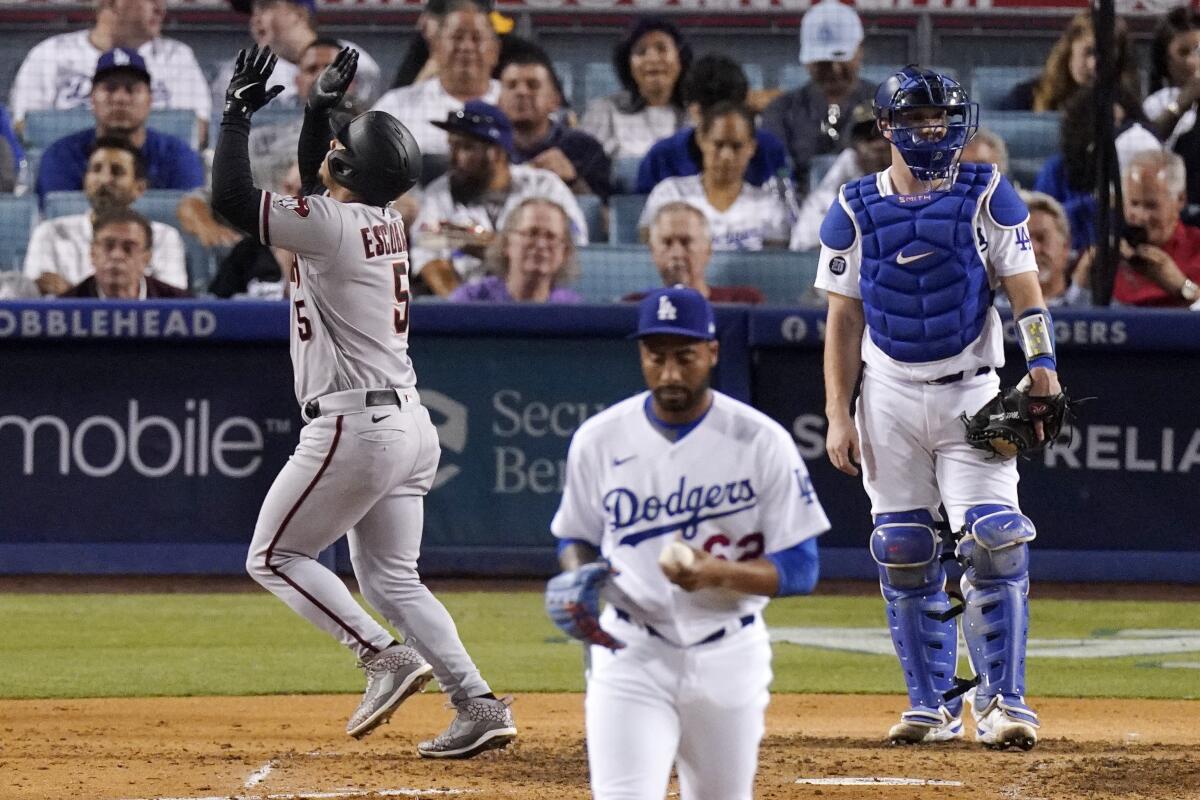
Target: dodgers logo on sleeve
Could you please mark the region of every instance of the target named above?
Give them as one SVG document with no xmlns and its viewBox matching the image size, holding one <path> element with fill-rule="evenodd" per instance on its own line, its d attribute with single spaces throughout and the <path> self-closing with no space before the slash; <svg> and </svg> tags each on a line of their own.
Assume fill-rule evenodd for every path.
<svg viewBox="0 0 1200 800">
<path fill-rule="evenodd" d="M 274 202 L 275 205 L 283 209 L 291 211 L 301 218 L 306 218 L 309 214 L 309 208 L 306 198 L 302 197 L 284 196 L 277 196 Z"/>
<path fill-rule="evenodd" d="M 846 261 L 844 257 L 836 256 L 829 261 L 828 267 L 830 272 L 835 275 L 842 275 L 846 269 Z"/>
</svg>

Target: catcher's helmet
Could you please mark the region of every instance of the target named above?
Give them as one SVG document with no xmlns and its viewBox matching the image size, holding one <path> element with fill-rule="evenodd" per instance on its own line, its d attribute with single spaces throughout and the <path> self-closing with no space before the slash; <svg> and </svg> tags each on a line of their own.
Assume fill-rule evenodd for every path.
<svg viewBox="0 0 1200 800">
<path fill-rule="evenodd" d="M 420 149 L 410 131 L 394 117 L 383 111 L 369 111 L 354 118 L 339 131 L 336 138 L 345 148 L 331 151 L 328 156 L 330 175 L 334 181 L 352 191 L 369 204 L 383 206 L 415 186 L 422 169 Z"/>
<path fill-rule="evenodd" d="M 916 178 L 926 181 L 945 179 L 953 172 L 962 150 L 978 129 L 979 112 L 977 103 L 970 102 L 966 89 L 950 77 L 914 66 L 908 66 L 883 81 L 877 89 L 873 105 L 876 118 L 892 132 L 892 141 Z M 918 110 L 944 111 L 944 117 L 936 121 L 919 119 Z"/>
</svg>

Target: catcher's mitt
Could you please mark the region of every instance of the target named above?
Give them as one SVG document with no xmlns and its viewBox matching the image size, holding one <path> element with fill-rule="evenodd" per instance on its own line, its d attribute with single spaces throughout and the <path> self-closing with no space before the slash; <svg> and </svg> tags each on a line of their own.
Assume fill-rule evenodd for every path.
<svg viewBox="0 0 1200 800">
<path fill-rule="evenodd" d="M 601 559 L 555 576 L 548 582 L 545 594 L 546 611 L 555 625 L 571 637 L 615 650 L 625 647 L 624 643 L 618 640 L 602 629 L 598 620 L 600 593 L 604 585 L 613 573 L 611 566 L 606 560 Z"/>
<path fill-rule="evenodd" d="M 961 415 L 966 431 L 966 441 L 972 446 L 1003 459 L 1030 454 L 1054 443 L 1072 415 L 1073 403 L 1064 392 L 1049 396 L 1031 396 L 1023 383 L 999 393 L 973 416 Z M 1037 442 L 1034 421 L 1042 421 L 1044 439 Z"/>
</svg>

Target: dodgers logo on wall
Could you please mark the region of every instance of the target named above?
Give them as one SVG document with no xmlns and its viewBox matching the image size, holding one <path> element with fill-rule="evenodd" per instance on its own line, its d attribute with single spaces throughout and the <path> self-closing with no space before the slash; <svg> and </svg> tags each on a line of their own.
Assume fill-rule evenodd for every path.
<svg viewBox="0 0 1200 800">
<path fill-rule="evenodd" d="M 846 261 L 844 257 L 836 256 L 830 260 L 828 267 L 831 273 L 835 275 L 842 275 L 846 269 Z"/>
</svg>

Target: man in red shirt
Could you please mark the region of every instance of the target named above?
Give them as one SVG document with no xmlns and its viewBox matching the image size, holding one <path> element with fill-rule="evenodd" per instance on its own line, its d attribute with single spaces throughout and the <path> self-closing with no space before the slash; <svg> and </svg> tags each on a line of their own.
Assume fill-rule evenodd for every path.
<svg viewBox="0 0 1200 800">
<path fill-rule="evenodd" d="M 1127 166 L 1123 178 L 1124 215 L 1126 220 L 1126 229 L 1121 246 L 1122 259 L 1115 277 L 1113 299 L 1121 304 L 1146 307 L 1186 307 L 1200 300 L 1200 229 L 1183 224 L 1179 216 L 1186 203 L 1186 171 L 1183 159 L 1175 153 L 1155 150 L 1138 153 Z"/>
<path fill-rule="evenodd" d="M 683 202 L 673 202 L 665 205 L 656 213 L 650 227 L 649 241 L 652 259 L 657 267 L 664 287 L 680 285 L 695 289 L 713 303 L 729 303 L 762 304 L 765 299 L 761 291 L 753 286 L 710 286 L 706 280 L 706 271 L 712 256 L 712 238 L 706 217 L 698 208 Z M 648 292 L 639 292 L 624 296 L 623 301 L 640 301 Z"/>
</svg>

